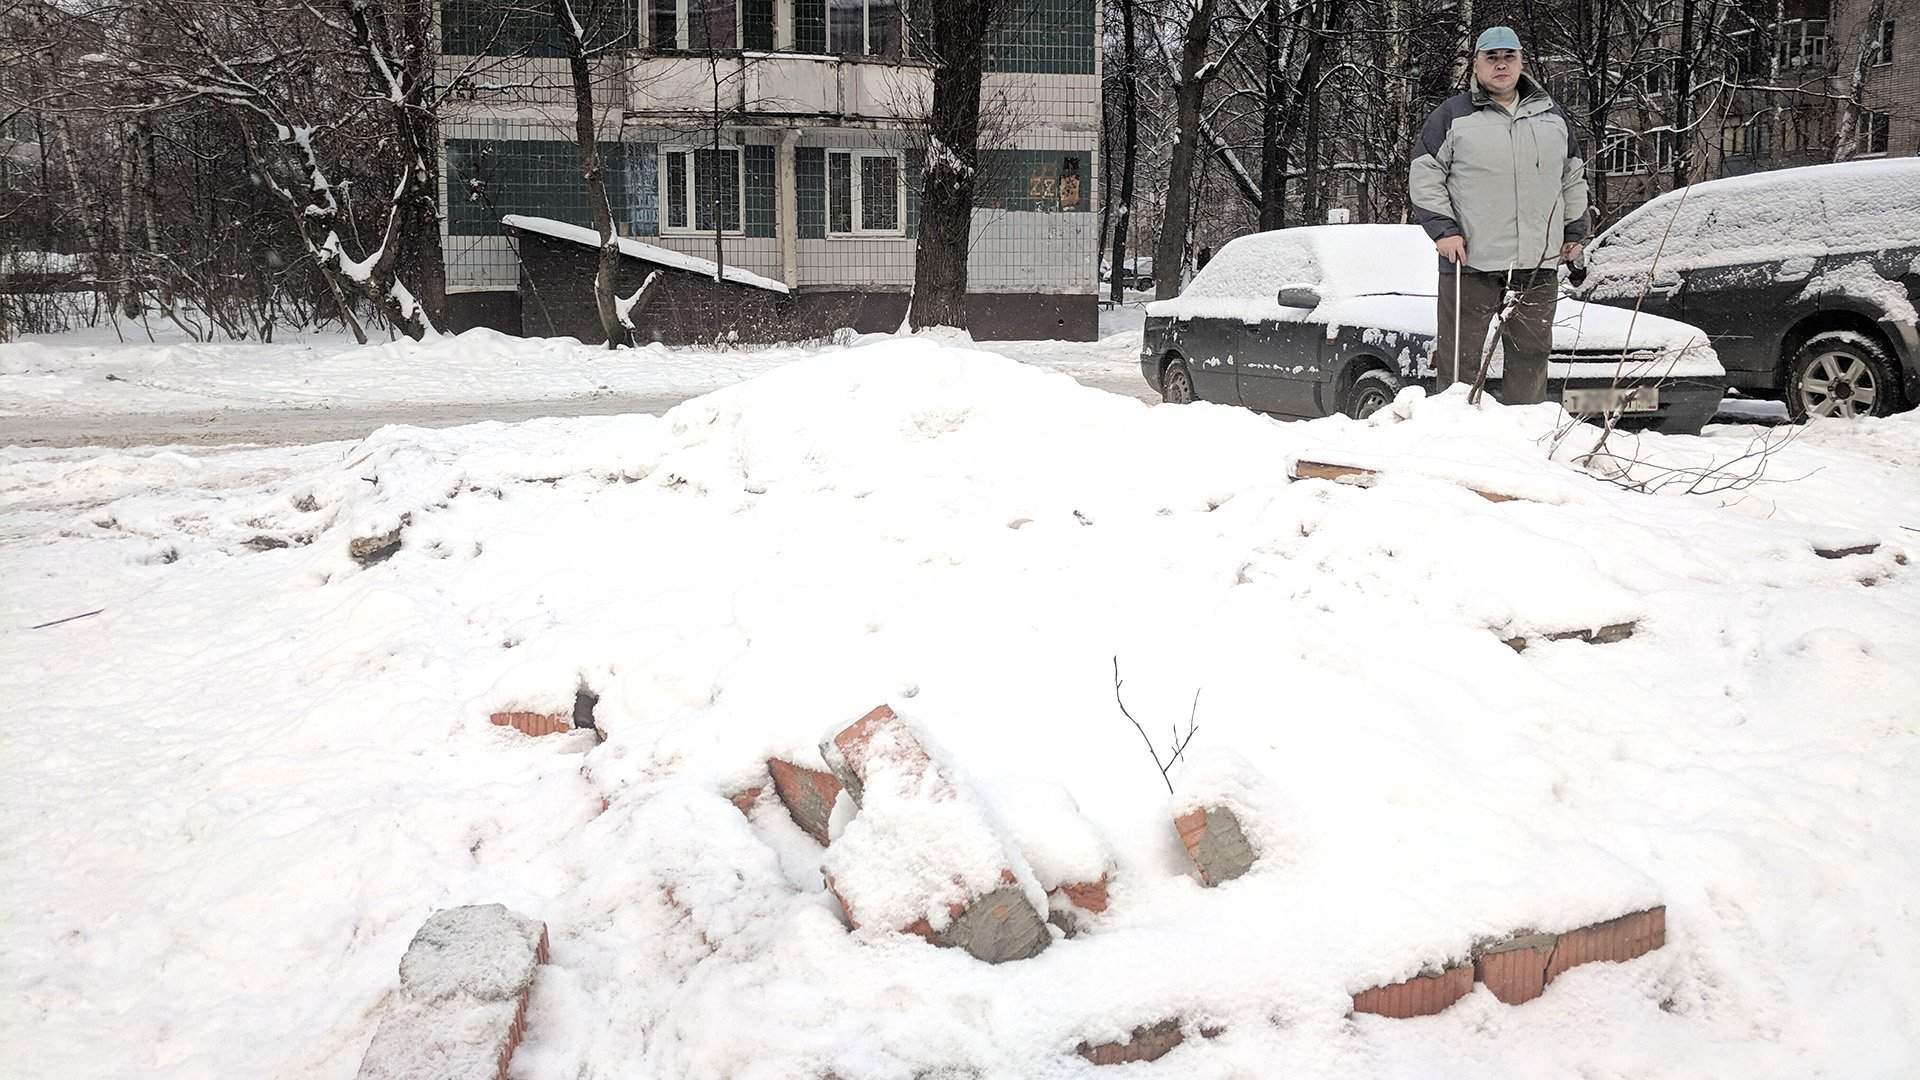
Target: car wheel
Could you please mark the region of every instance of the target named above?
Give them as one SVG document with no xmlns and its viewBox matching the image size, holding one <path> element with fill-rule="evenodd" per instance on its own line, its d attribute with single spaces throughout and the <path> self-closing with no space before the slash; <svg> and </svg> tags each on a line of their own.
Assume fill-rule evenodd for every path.
<svg viewBox="0 0 1920 1080">
<path fill-rule="evenodd" d="M 1183 361 L 1176 359 L 1169 363 L 1163 375 L 1162 384 L 1163 401 L 1175 404 L 1187 404 L 1196 401 L 1191 374 Z"/>
<path fill-rule="evenodd" d="M 1801 347 L 1790 366 L 1786 386 L 1785 400 L 1791 420 L 1802 421 L 1814 417 L 1886 416 L 1897 410 L 1899 402 L 1892 364 L 1882 348 L 1864 336 L 1849 332 L 1829 332 L 1815 335 Z"/>
<path fill-rule="evenodd" d="M 1341 411 L 1355 419 L 1364 419 L 1392 402 L 1400 389 L 1400 383 L 1392 374 L 1384 370 L 1372 369 L 1361 373 L 1354 379 L 1345 396 Z"/>
</svg>

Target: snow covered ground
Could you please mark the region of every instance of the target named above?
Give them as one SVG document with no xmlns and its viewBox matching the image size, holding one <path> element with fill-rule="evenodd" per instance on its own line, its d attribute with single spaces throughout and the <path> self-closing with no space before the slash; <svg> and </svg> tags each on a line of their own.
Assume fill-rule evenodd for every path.
<svg viewBox="0 0 1920 1080">
<path fill-rule="evenodd" d="M 359 441 L 282 448 L 0 449 L 0 1040 L 23 1078 L 352 1077 L 411 934 L 433 909 L 496 901 L 548 922 L 553 938 L 514 1077 L 1066 1077 L 1104 1075 L 1072 1052 L 1169 1017 L 1222 1029 L 1130 1074 L 1187 1077 L 1906 1077 L 1920 1072 L 1920 832 L 1919 415 L 1637 440 L 1638 476 L 1726 462 L 1771 437 L 1764 483 L 1711 495 L 1629 493 L 1574 466 L 1591 434 L 1553 439 L 1557 411 L 1408 396 L 1369 421 L 1274 422 L 1235 408 L 1153 406 L 989 353 L 919 339 L 802 354 L 667 413 L 381 430 Z M 1064 788 L 1112 854 L 1112 906 L 1085 934 L 998 968 L 894 934 L 845 931 L 819 877 L 823 852 L 770 803 L 745 816 L 729 802 L 774 752 L 816 761 L 819 737 L 887 701 L 988 792 Z M 1484 988 L 1432 1019 L 1348 1017 L 1349 994 L 1460 957 L 1478 937 L 1567 927 L 1665 902 L 1668 945 L 1634 962 L 1576 967 L 1529 1005 L 1501 1006 Z M 1117 657 L 1127 705 L 1159 743 L 1198 699 L 1194 762 L 1171 772 L 1178 789 L 1237 754 L 1265 778 L 1254 871 L 1213 890 L 1196 883 L 1169 820 L 1175 804 L 1114 699 Z M 598 692 L 604 744 L 584 732 L 535 740 L 486 723 L 494 708 L 564 706 L 582 681 Z M 1382 467 L 1373 489 L 1286 478 L 1296 455 Z M 567 364 L 565 352 L 534 341 L 488 360 L 496 374 Z M 1637 633 L 1614 645 L 1538 641 L 1539 634 L 1632 620 Z M 348 540 L 400 525 L 405 543 L 389 561 L 359 567 Z M 1824 560 L 1813 549 L 1865 541 L 1874 553 Z M 380 356 L 335 362 L 374 386 Z M 1492 504 L 1466 484 L 1525 497 Z"/>
</svg>

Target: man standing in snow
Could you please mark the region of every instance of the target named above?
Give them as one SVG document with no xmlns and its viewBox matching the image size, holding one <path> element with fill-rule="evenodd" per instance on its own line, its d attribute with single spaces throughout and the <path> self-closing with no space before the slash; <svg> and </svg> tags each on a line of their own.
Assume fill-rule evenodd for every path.
<svg viewBox="0 0 1920 1080">
<path fill-rule="evenodd" d="M 1513 29 L 1498 25 L 1483 32 L 1475 43 L 1472 86 L 1441 104 L 1425 121 L 1410 164 L 1409 192 L 1414 218 L 1434 241 L 1441 261 L 1435 364 L 1438 391 L 1458 381 L 1476 381 L 1485 354 L 1488 326 L 1509 292 L 1515 297 L 1499 328 L 1505 367 L 1500 398 L 1509 405 L 1545 401 L 1548 357 L 1557 291 L 1557 263 L 1575 259 L 1587 234 L 1588 194 L 1579 140 L 1561 107 L 1523 69 L 1520 42 Z"/>
</svg>

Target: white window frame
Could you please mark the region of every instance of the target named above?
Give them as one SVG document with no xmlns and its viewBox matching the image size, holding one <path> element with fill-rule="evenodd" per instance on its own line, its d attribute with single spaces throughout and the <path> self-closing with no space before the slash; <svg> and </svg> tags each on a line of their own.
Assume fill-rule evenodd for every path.
<svg viewBox="0 0 1920 1080">
<path fill-rule="evenodd" d="M 835 238 L 904 237 L 906 222 L 906 178 L 905 155 L 901 151 L 875 149 L 828 148 L 825 155 L 824 167 L 827 237 Z M 862 197 L 863 171 L 860 164 L 866 158 L 891 158 L 896 164 L 896 226 L 888 229 L 868 229 L 864 223 L 864 203 Z M 849 232 L 835 231 L 832 226 L 832 158 L 837 155 L 848 157 L 853 230 Z"/>
<path fill-rule="evenodd" d="M 1829 50 L 1828 19 L 1794 19 L 1781 23 L 1776 36 L 1778 66 L 1783 70 L 1805 66 L 1823 66 Z M 1817 26 L 1817 33 L 1809 32 Z"/>
<path fill-rule="evenodd" d="M 716 230 L 697 228 L 696 184 L 697 152 L 733 153 L 736 158 L 738 216 L 739 228 L 721 230 L 721 236 L 744 237 L 746 221 L 745 191 L 747 185 L 743 147 L 737 146 L 694 146 L 672 145 L 659 147 L 657 158 L 659 205 L 658 210 L 659 228 L 661 236 L 713 236 Z M 683 226 L 670 226 L 669 175 L 668 159 L 671 154 L 686 154 L 684 189 L 687 211 L 687 224 Z"/>
<path fill-rule="evenodd" d="M 1891 46 L 1896 37 L 1895 19 L 1883 19 L 1876 31 L 1872 44 L 1875 51 L 1873 66 L 1883 66 L 1891 64 L 1893 60 Z"/>
<path fill-rule="evenodd" d="M 1891 114 L 1885 111 L 1862 108 L 1857 142 L 1859 147 L 1857 156 L 1866 157 L 1884 156 L 1889 152 L 1891 144 Z M 1888 126 L 1888 137 L 1885 144 L 1876 149 L 1873 148 L 1873 132 L 1876 118 L 1886 119 Z"/>
<path fill-rule="evenodd" d="M 1611 176 L 1641 175 L 1648 171 L 1640 152 L 1637 135 L 1631 132 L 1615 129 L 1604 138 L 1597 159 L 1603 174 Z"/>
</svg>

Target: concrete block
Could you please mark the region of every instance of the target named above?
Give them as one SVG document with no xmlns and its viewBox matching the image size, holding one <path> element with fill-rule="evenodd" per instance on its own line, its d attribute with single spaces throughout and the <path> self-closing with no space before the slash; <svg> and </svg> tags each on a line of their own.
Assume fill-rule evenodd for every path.
<svg viewBox="0 0 1920 1080">
<path fill-rule="evenodd" d="M 546 925 L 493 903 L 438 911 L 423 924 L 399 962 L 400 990 L 388 999 L 383 1016 L 357 1073 L 358 1080 L 506 1080 L 512 1057 L 525 1034 L 527 1007 L 535 971 L 549 957 Z"/>
<path fill-rule="evenodd" d="M 1043 912 L 1037 910 L 1012 869 L 1017 859 L 1005 838 L 997 834 L 976 795 L 935 764 L 916 733 L 884 704 L 822 742 L 822 757 L 861 809 L 828 854 L 827 885 L 856 929 L 876 921 L 861 897 L 877 898 L 890 912 L 917 908 L 919 915 L 889 929 L 920 936 L 937 946 L 959 948 L 990 964 L 1028 958 L 1044 950 L 1052 941 Z M 959 829 L 979 837 L 967 850 L 1000 852 L 999 865 L 916 867 L 914 837 L 925 833 L 929 850 L 954 835 Z M 933 928 L 937 912 L 942 927 Z"/>
<path fill-rule="evenodd" d="M 776 758 L 767 761 L 768 772 L 775 791 L 796 825 L 824 847 L 829 843 L 829 820 L 842 783 L 831 773 Z"/>
<path fill-rule="evenodd" d="M 1222 806 L 1197 808 L 1174 819 L 1176 829 L 1205 886 L 1212 887 L 1241 876 L 1253 865 L 1257 855 L 1234 812 Z"/>
<path fill-rule="evenodd" d="M 1474 981 L 1474 964 L 1463 963 L 1434 974 L 1417 976 L 1399 983 L 1368 989 L 1353 996 L 1353 1013 L 1367 1013 L 1392 1018 L 1407 1018 L 1438 1014 L 1471 991 Z"/>
</svg>

